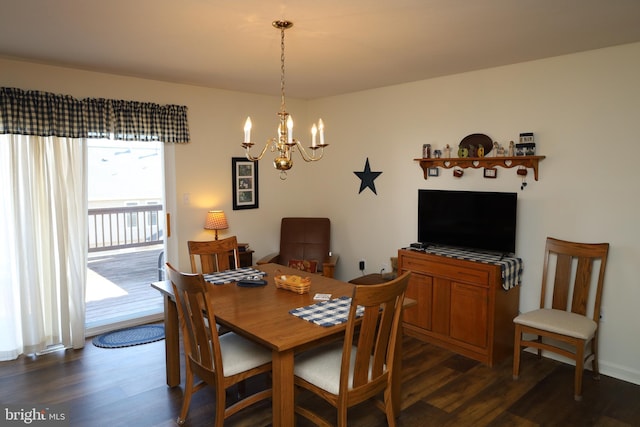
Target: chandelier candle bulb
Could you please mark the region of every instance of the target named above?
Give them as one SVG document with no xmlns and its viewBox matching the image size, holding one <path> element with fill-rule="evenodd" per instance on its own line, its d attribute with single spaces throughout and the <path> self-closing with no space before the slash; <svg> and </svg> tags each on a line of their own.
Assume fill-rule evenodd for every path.
<svg viewBox="0 0 640 427">
<path fill-rule="evenodd" d="M 247 117 L 244 128 L 244 141 L 245 143 L 249 143 L 250 141 L 250 137 L 251 129 L 252 125 L 250 117 Z"/>
<path fill-rule="evenodd" d="M 289 116 L 287 120 L 288 141 L 289 144 L 292 144 L 293 138 L 293 123 L 292 116 Z"/>
<path fill-rule="evenodd" d="M 318 130 L 316 124 L 314 123 L 311 129 L 312 137 L 312 147 L 316 147 L 316 137 Z"/>
<path fill-rule="evenodd" d="M 320 137 L 320 144 L 321 146 L 325 145 L 324 138 L 324 124 L 322 120 L 323 119 L 319 119 L 318 125 Z"/>
</svg>

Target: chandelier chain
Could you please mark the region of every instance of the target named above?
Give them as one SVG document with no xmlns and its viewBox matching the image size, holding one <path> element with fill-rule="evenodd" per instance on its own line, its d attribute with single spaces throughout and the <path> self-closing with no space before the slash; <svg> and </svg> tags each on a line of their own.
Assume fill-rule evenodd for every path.
<svg viewBox="0 0 640 427">
<path fill-rule="evenodd" d="M 285 29 L 283 26 L 281 29 L 281 112 L 286 112 L 285 97 Z"/>
</svg>

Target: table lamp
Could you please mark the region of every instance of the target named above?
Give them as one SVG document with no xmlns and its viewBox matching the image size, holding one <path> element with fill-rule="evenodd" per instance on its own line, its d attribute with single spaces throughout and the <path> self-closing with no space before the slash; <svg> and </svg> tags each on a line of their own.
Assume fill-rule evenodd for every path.
<svg viewBox="0 0 640 427">
<path fill-rule="evenodd" d="M 218 240 L 218 230 L 229 229 L 225 213 L 221 210 L 217 210 L 215 211 L 209 211 L 206 217 L 204 229 L 211 230 L 215 230 L 215 240 Z"/>
</svg>

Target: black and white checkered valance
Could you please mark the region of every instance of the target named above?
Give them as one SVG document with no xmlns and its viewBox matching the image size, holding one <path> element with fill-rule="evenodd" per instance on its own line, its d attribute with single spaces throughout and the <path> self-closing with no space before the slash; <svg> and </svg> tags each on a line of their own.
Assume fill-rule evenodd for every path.
<svg viewBox="0 0 640 427">
<path fill-rule="evenodd" d="M 188 143 L 190 139 L 187 116 L 187 106 L 163 105 L 133 101 L 90 98 L 79 100 L 70 96 L 38 91 L 27 91 L 15 88 L 0 88 L 0 134 L 14 134 L 79 138 L 112 138 L 117 140 L 138 141 L 160 141 L 170 143 Z"/>
</svg>

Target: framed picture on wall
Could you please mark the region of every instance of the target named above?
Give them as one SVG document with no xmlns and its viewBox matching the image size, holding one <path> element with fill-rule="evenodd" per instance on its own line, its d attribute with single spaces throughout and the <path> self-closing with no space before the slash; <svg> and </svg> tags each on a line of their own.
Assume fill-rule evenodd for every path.
<svg viewBox="0 0 640 427">
<path fill-rule="evenodd" d="M 234 157 L 232 160 L 232 176 L 233 210 L 248 209 L 259 208 L 258 177 L 258 162 L 253 162 L 244 157 Z"/>
<path fill-rule="evenodd" d="M 492 179 L 497 177 L 497 169 L 495 168 L 484 168 L 484 178 L 490 178 Z"/>
</svg>

